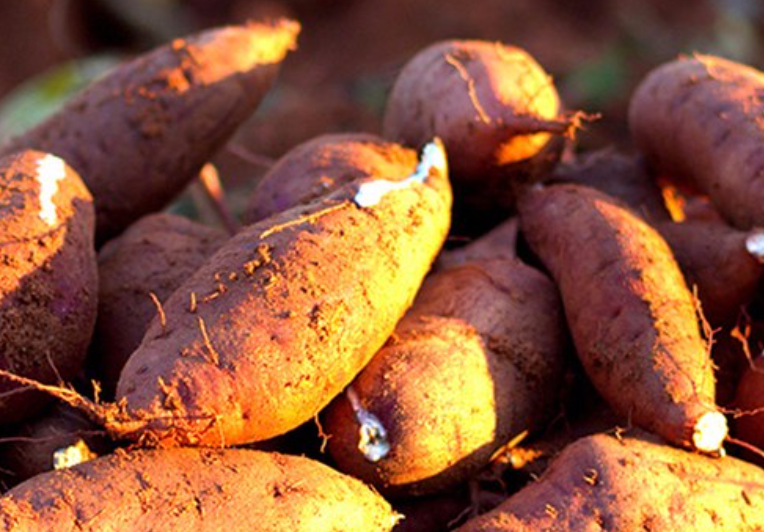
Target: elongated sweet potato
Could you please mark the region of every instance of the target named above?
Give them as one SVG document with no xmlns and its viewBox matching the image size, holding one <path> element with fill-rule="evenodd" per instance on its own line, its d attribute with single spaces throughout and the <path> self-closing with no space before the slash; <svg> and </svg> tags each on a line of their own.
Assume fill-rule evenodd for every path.
<svg viewBox="0 0 764 532">
<path fill-rule="evenodd" d="M 383 499 L 361 483 L 317 462 L 305 458 L 246 450 L 169 449 L 115 454 L 78 465 L 73 468 L 40 475 L 14 488 L 0 499 L 0 531 L 45 530 L 55 532 L 112 530 L 138 532 L 161 530 L 225 531 L 234 532 L 255 530 L 327 532 L 341 530 L 390 531 L 398 518 Z"/>
<path fill-rule="evenodd" d="M 501 224 L 479 238 L 459 248 L 442 252 L 438 259 L 437 266 L 442 269 L 487 259 L 517 259 L 517 245 L 518 223 L 517 218 L 512 218 Z"/>
<path fill-rule="evenodd" d="M 526 532 L 548 530 L 567 532 L 596 530 L 669 532 L 680 530 L 753 532 L 764 528 L 764 515 L 760 510 L 764 500 L 764 471 L 754 465 L 729 457 L 716 459 L 669 447 L 649 436 L 617 438 L 607 435 L 595 435 L 578 441 L 567 448 L 539 481 L 520 491 L 494 510 L 465 524 L 456 532 Z"/>
<path fill-rule="evenodd" d="M 764 225 L 764 178 L 761 169 L 764 164 L 764 151 L 760 149 L 764 136 L 764 127 L 760 119 L 764 108 L 759 96 L 764 87 L 764 74 L 750 67 L 714 56 L 696 55 L 664 64 L 649 74 L 633 94 L 629 111 L 629 124 L 635 142 L 661 174 L 690 183 L 709 196 L 721 214 L 734 225 L 742 229 Z"/>
<path fill-rule="evenodd" d="M 288 209 L 314 200 L 354 180 L 371 177 L 387 179 L 398 179 L 411 173 L 417 165 L 417 156 L 415 151 L 382 139 L 374 135 L 361 133 L 343 133 L 322 135 L 297 146 L 282 157 L 262 179 L 254 191 L 244 217 L 246 222 L 253 223 Z"/>
<path fill-rule="evenodd" d="M 656 231 L 617 201 L 593 189 L 576 185 L 560 185 L 530 191 L 520 204 L 521 229 L 532 249 L 552 274 L 561 292 L 566 315 L 579 357 L 593 384 L 618 414 L 627 416 L 636 424 L 660 435 L 674 444 L 707 451 L 719 451 L 726 434 L 726 420 L 716 408 L 712 365 L 706 344 L 701 336 L 692 296 L 668 246 Z"/>
<path fill-rule="evenodd" d="M 94 337 L 90 352 L 89 365 L 107 395 L 113 394 L 121 371 L 125 363 L 141 342 L 151 321 L 159 312 L 158 307 L 210 257 L 228 238 L 223 231 L 204 226 L 180 216 L 161 213 L 146 216 L 134 224 L 118 238 L 107 243 L 99 252 L 99 292 L 98 315 Z"/>
<path fill-rule="evenodd" d="M 689 286 L 696 286 L 705 316 L 713 327 L 734 324 L 743 308 L 752 301 L 764 271 L 764 231 L 739 231 L 721 222 L 686 221 L 681 223 L 662 223 L 655 226 L 671 248 Z"/>
<path fill-rule="evenodd" d="M 0 159 L 0 368 L 44 382 L 56 382 L 60 378 L 71 379 L 79 370 L 84 360 L 95 322 L 97 299 L 97 268 L 93 242 L 94 218 L 91 195 L 75 172 L 62 160 L 50 154 L 27 151 Z M 19 390 L 16 384 L 0 379 L 0 425 L 19 421 L 35 414 L 45 402 L 45 396 Z"/>
<path fill-rule="evenodd" d="M 465 481 L 488 464 L 494 452 L 520 433 L 541 429 L 557 409 L 565 363 L 566 336 L 559 295 L 549 279 L 516 259 L 484 260 L 442 271 L 427 279 L 408 314 L 397 326 L 393 337 L 351 384 L 350 391 L 327 408 L 324 429 L 330 436 L 328 448 L 338 468 L 370 483 L 385 493 L 396 496 L 439 492 Z M 364 435 L 369 429 L 367 415 L 373 415 L 386 433 L 385 442 L 367 441 Z M 379 449 L 386 444 L 390 452 Z"/>
<path fill-rule="evenodd" d="M 325 199 L 284 213 L 248 227 L 230 240 L 163 304 L 165 320 L 155 318 L 138 350 L 128 359 L 117 387 L 118 410 L 101 411 L 100 416 L 115 435 L 169 444 L 229 445 L 267 439 L 287 431 L 312 418 L 343 389 L 382 346 L 408 307 L 444 241 L 449 227 L 451 198 L 442 146 L 429 144 L 417 172 L 404 181 L 365 180 L 347 185 Z"/>
<path fill-rule="evenodd" d="M 563 116 L 558 94 L 550 78 L 531 56 L 521 49 L 495 42 L 470 40 L 456 41 L 452 40 L 433 44 L 416 54 L 402 70 L 391 92 L 385 113 L 384 137 L 415 147 L 435 136 L 442 139 L 449 153 L 457 211 L 487 217 L 496 206 L 503 212 L 514 207 L 517 189 L 544 177 L 558 161 L 563 145 L 563 136 L 573 129 L 573 120 Z"/>
<path fill-rule="evenodd" d="M 119 67 L 74 98 L 65 108 L 35 128 L 3 145 L 0 152 L 7 153 L 24 148 L 40 149 L 63 157 L 80 173 L 94 198 L 97 216 L 97 239 L 100 243 L 117 234 L 142 215 L 162 208 L 196 175 L 209 158 L 254 110 L 274 80 L 280 62 L 294 43 L 299 27 L 293 22 L 283 20 L 272 23 L 229 27 L 207 31 L 169 44 Z"/>
</svg>

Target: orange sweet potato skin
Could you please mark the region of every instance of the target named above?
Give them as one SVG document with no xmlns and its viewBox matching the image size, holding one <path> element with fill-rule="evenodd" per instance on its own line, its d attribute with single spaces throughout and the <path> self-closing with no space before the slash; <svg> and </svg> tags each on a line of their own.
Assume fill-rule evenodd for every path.
<svg viewBox="0 0 764 532">
<path fill-rule="evenodd" d="M 539 257 L 555 279 L 561 292 L 568 324 L 580 359 L 595 387 L 618 413 L 629 417 L 634 423 L 660 435 L 675 444 L 692 447 L 693 428 L 701 415 L 716 411 L 712 364 L 700 332 L 691 294 L 665 241 L 639 217 L 608 196 L 589 188 L 573 185 L 559 185 L 531 191 L 520 204 L 521 229 L 535 254 Z"/>
<path fill-rule="evenodd" d="M 151 297 L 152 293 L 161 304 L 208 259 L 228 239 L 224 231 L 204 226 L 181 216 L 159 213 L 143 217 L 117 238 L 110 241 L 100 249 L 98 256 L 99 280 L 98 316 L 88 364 L 108 395 L 113 394 L 122 368 L 129 357 L 140 343 L 151 321 L 159 311 Z"/>
<path fill-rule="evenodd" d="M 172 449 L 114 454 L 67 469 L 40 475 L 16 487 L 0 498 L 0 530 L 19 532 L 42 530 L 57 532 L 120 530 L 139 532 L 162 530 L 192 530 L 196 532 L 239 532 L 255 530 L 329 532 L 344 530 L 389 531 L 397 519 L 389 506 L 381 497 L 359 482 L 307 458 L 246 450 L 218 450 Z"/>
<path fill-rule="evenodd" d="M 0 159 L 0 368 L 47 383 L 56 383 L 60 379 L 71 379 L 79 370 L 84 360 L 95 322 L 98 284 L 95 252 L 93 243 L 94 221 L 92 197 L 76 173 L 59 158 L 39 152 L 27 151 Z M 19 421 L 35 414 L 48 398 L 29 392 L 18 393 L 17 386 L 0 379 L 0 425 Z"/>
<path fill-rule="evenodd" d="M 373 135 L 362 133 L 324 134 L 297 146 L 281 157 L 262 179 L 254 191 L 244 216 L 246 223 L 254 223 L 293 207 L 315 200 L 352 181 L 371 177 L 396 180 L 413 172 L 417 164 L 417 155 L 415 151 Z"/>
<path fill-rule="evenodd" d="M 3 154 L 30 147 L 50 152 L 67 160 L 80 174 L 93 195 L 97 214 L 97 241 L 102 242 L 117 234 L 142 215 L 161 209 L 194 177 L 211 156 L 256 107 L 274 80 L 281 60 L 294 43 L 298 25 L 287 20 L 269 24 L 252 24 L 211 30 L 173 42 L 123 65 L 89 87 L 48 120 L 0 148 Z"/>
<path fill-rule="evenodd" d="M 619 439 L 609 435 L 600 434 L 582 439 L 566 448 L 539 480 L 516 494 L 492 511 L 465 524 L 456 532 L 527 532 L 545 530 L 568 532 L 599 530 L 670 532 L 680 530 L 753 532 L 764 529 L 764 514 L 760 510 L 764 500 L 764 470 L 742 461 L 728 457 L 717 459 L 672 448 L 649 436 L 631 436 Z"/>
<path fill-rule="evenodd" d="M 557 120 L 562 111 L 559 96 L 550 78 L 536 61 L 522 49 L 489 41 L 464 40 L 437 42 L 416 54 L 402 70 L 391 92 L 385 113 L 384 137 L 415 147 L 435 136 L 440 137 L 448 150 L 458 208 L 483 213 L 498 206 L 503 210 L 515 207 L 516 188 L 539 179 L 551 170 L 559 158 L 563 145 L 561 134 L 567 130 L 563 120 Z"/>
<path fill-rule="evenodd" d="M 118 383 L 117 398 L 125 400 L 133 418 L 150 422 L 131 436 L 158 439 L 168 444 L 230 445 L 267 439 L 283 433 L 312 418 L 349 383 L 387 339 L 411 302 L 445 239 L 450 223 L 451 192 L 446 175 L 434 172 L 423 184 L 416 183 L 385 195 L 377 205 L 359 208 L 353 199 L 359 189 L 357 182 L 318 202 L 286 212 L 244 229 L 227 243 L 165 303 L 166 326 L 155 318 L 138 350 L 129 358 Z"/>
<path fill-rule="evenodd" d="M 761 148 L 764 137 L 764 129 L 760 119 L 763 109 L 759 96 L 764 87 L 764 74 L 752 68 L 714 56 L 697 55 L 687 58 L 682 58 L 659 67 L 649 74 L 634 93 L 629 109 L 629 124 L 634 141 L 655 168 L 663 175 L 690 183 L 709 196 L 720 213 L 732 224 L 742 229 L 764 225 L 764 177 L 761 170 L 764 165 L 764 152 Z"/>
<path fill-rule="evenodd" d="M 374 485 L 384 493 L 396 496 L 439 492 L 466 481 L 489 463 L 493 453 L 518 433 L 539 430 L 554 414 L 565 366 L 566 338 L 560 299 L 550 279 L 516 259 L 475 262 L 439 272 L 426 280 L 407 316 L 397 325 L 394 336 L 373 358 L 351 385 L 365 409 L 376 416 L 387 430 L 390 454 L 372 463 L 359 450 L 359 424 L 344 397 L 334 402 L 326 411 L 325 431 L 329 434 L 328 449 L 340 469 Z"/>
</svg>

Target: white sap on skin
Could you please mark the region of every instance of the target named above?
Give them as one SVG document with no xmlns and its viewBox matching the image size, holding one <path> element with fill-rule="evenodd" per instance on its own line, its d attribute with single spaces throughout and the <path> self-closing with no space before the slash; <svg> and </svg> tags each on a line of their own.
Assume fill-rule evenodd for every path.
<svg viewBox="0 0 764 532">
<path fill-rule="evenodd" d="M 723 414 L 716 412 L 708 412 L 700 417 L 694 426 L 693 443 L 696 449 L 703 452 L 714 453 L 723 453 L 722 444 L 728 433 L 727 421 Z"/>
<path fill-rule="evenodd" d="M 81 439 L 72 445 L 55 451 L 53 455 L 53 465 L 55 470 L 57 470 L 69 468 L 97 457 L 89 448 L 85 442 Z"/>
<path fill-rule="evenodd" d="M 53 199 L 58 189 L 58 181 L 64 179 L 66 174 L 66 167 L 63 160 L 51 154 L 47 154 L 37 161 L 36 176 L 40 186 L 39 200 L 40 206 L 39 217 L 50 226 L 55 226 L 58 221 L 56 209 Z"/>
<path fill-rule="evenodd" d="M 760 262 L 764 264 L 764 230 L 759 229 L 750 233 L 746 240 L 746 248 L 749 253 Z"/>
<path fill-rule="evenodd" d="M 379 419 L 373 414 L 364 409 L 361 405 L 358 397 L 354 389 L 349 386 L 346 391 L 346 395 L 350 403 L 360 427 L 358 448 L 362 453 L 366 459 L 372 462 L 376 462 L 385 457 L 390 452 L 390 446 L 387 436 L 386 430 Z"/>
<path fill-rule="evenodd" d="M 377 204 L 388 192 L 407 188 L 414 183 L 423 183 L 433 173 L 441 175 L 445 174 L 447 170 L 447 163 L 445 151 L 442 143 L 439 139 L 435 139 L 424 146 L 419 163 L 413 173 L 401 181 L 392 181 L 381 179 L 368 182 L 362 184 L 354 198 L 354 202 L 360 207 L 369 207 Z"/>
</svg>

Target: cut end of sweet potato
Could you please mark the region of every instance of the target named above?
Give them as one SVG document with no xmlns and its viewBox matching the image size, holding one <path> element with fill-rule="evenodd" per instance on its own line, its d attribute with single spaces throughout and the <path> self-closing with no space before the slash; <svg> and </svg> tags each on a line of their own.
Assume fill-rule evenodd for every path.
<svg viewBox="0 0 764 532">
<path fill-rule="evenodd" d="M 749 254 L 753 256 L 759 263 L 764 263 L 764 229 L 759 229 L 750 233 L 745 242 L 746 248 Z"/>
<path fill-rule="evenodd" d="M 722 445 L 728 433 L 728 428 L 727 421 L 724 415 L 718 412 L 708 412 L 700 417 L 696 422 L 693 428 L 692 442 L 694 447 L 701 452 L 712 453 L 719 453 L 722 449 Z"/>
</svg>

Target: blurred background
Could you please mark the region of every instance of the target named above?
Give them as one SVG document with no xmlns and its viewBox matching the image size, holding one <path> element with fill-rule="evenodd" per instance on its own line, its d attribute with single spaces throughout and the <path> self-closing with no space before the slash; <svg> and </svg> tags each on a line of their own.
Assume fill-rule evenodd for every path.
<svg viewBox="0 0 764 532">
<path fill-rule="evenodd" d="M 0 30 L 4 38 L 0 53 L 0 137 L 14 134 L 41 119 L 72 93 L 125 57 L 201 28 L 262 17 L 291 16 L 303 23 L 299 51 L 288 58 L 277 84 L 254 118 L 245 126 L 216 162 L 224 181 L 233 184 L 256 179 L 272 161 L 294 145 L 322 133 L 341 131 L 379 132 L 386 96 L 401 66 L 421 48 L 434 41 L 447 38 L 475 38 L 501 41 L 525 48 L 552 74 L 568 108 L 602 114 L 579 135 L 579 150 L 612 145 L 629 149 L 624 115 L 632 89 L 649 69 L 682 53 L 714 53 L 762 68 L 764 4 L 756 0 L 590 0 L 582 3 L 563 0 L 409 0 L 7 0 L 0 3 Z"/>
</svg>

